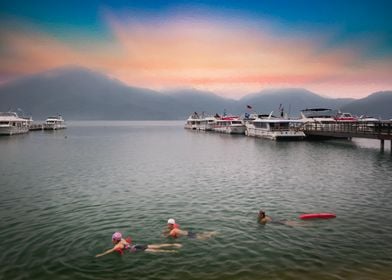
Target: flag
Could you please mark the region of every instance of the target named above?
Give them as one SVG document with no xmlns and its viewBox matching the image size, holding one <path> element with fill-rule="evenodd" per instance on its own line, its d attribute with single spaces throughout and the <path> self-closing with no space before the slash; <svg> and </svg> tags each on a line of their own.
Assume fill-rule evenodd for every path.
<svg viewBox="0 0 392 280">
<path fill-rule="evenodd" d="M 252 106 L 248 105 L 247 106 L 248 109 L 252 109 Z"/>
</svg>

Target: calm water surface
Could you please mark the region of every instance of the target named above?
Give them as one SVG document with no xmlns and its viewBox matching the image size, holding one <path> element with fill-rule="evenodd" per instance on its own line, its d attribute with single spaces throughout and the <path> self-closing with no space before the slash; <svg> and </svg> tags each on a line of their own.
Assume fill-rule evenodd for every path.
<svg viewBox="0 0 392 280">
<path fill-rule="evenodd" d="M 277 142 L 246 137 L 187 131 L 182 128 L 184 122 L 70 122 L 68 130 L 53 132 L 33 132 L 27 135 L 0 138 L 0 279 L 389 279 L 392 274 L 392 157 L 388 148 L 383 154 L 379 150 L 379 143 L 367 140 L 310 142 Z M 219 236 L 209 240 L 178 239 L 184 246 L 176 253 L 110 255 L 96 259 L 94 255 L 111 247 L 111 234 L 117 230 L 131 236 L 136 243 L 162 243 L 175 241 L 165 239 L 161 233 L 169 217 L 175 218 L 182 227 L 196 232 L 207 231 L 219 231 Z M 273 224 L 262 226 L 256 223 L 257 212 L 261 207 L 276 220 L 290 220 L 299 222 L 295 227 Z M 335 212 L 337 219 L 300 222 L 297 216 L 307 212 Z"/>
</svg>

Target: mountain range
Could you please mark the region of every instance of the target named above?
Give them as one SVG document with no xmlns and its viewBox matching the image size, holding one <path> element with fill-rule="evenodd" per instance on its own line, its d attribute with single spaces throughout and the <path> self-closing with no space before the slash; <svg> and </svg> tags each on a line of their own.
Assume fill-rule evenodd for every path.
<svg viewBox="0 0 392 280">
<path fill-rule="evenodd" d="M 148 89 L 129 86 L 104 74 L 81 67 L 64 67 L 14 80 L 0 85 L 0 111 L 15 110 L 20 107 L 26 115 L 31 115 L 36 120 L 42 120 L 51 115 L 62 114 L 66 120 L 178 120 L 187 118 L 193 111 L 221 114 L 225 111 L 232 114 L 242 114 L 247 111 L 247 105 L 251 106 L 254 111 L 262 113 L 277 111 L 279 107 L 283 107 L 290 116 L 295 117 L 299 115 L 300 110 L 313 107 L 323 107 L 345 111 L 360 115 L 365 114 L 386 119 L 392 118 L 392 91 L 387 91 L 374 93 L 362 99 L 351 99 L 347 98 L 337 99 L 323 97 L 305 89 L 270 89 L 247 95 L 239 100 L 228 99 L 209 92 L 192 89 L 183 89 L 161 92 Z"/>
</svg>

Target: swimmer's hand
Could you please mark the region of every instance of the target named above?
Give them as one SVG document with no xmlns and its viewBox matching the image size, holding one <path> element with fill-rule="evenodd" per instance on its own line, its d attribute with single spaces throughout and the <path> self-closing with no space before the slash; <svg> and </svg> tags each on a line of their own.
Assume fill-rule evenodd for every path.
<svg viewBox="0 0 392 280">
<path fill-rule="evenodd" d="M 113 252 L 115 251 L 116 245 L 115 247 L 104 252 L 100 254 L 97 254 L 95 257 L 97 258 Z"/>
</svg>

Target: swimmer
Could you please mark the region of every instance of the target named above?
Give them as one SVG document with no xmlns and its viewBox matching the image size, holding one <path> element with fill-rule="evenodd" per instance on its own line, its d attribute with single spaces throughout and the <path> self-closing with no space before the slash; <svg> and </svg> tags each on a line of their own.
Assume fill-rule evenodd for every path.
<svg viewBox="0 0 392 280">
<path fill-rule="evenodd" d="M 116 251 L 123 255 L 123 251 L 128 251 L 132 253 L 141 252 L 143 251 L 148 252 L 158 252 L 156 253 L 162 252 L 166 253 L 179 252 L 175 250 L 160 249 L 168 247 L 174 248 L 181 248 L 183 245 L 175 243 L 171 244 L 138 244 L 132 245 L 132 241 L 130 237 L 123 239 L 121 232 L 115 232 L 112 236 L 112 242 L 114 245 L 114 247 L 100 254 L 97 254 L 96 257 L 100 257 Z"/>
<path fill-rule="evenodd" d="M 265 225 L 266 223 L 271 222 L 272 222 L 272 218 L 266 215 L 264 210 L 260 209 L 258 215 L 258 223 Z"/>
<path fill-rule="evenodd" d="M 295 221 L 286 221 L 288 220 L 276 221 L 271 218 L 271 217 L 266 215 L 264 210 L 260 209 L 258 215 L 257 219 L 259 223 L 264 225 L 268 223 L 285 225 L 290 226 L 304 226 L 304 223 L 299 222 Z"/>
<path fill-rule="evenodd" d="M 180 229 L 178 224 L 176 224 L 175 220 L 171 218 L 170 218 L 167 223 L 167 230 L 164 231 L 164 236 L 167 237 L 171 237 L 176 238 L 184 236 L 186 236 L 189 238 L 194 239 L 205 240 L 214 237 L 218 233 L 214 231 L 208 232 L 197 233 Z"/>
</svg>

